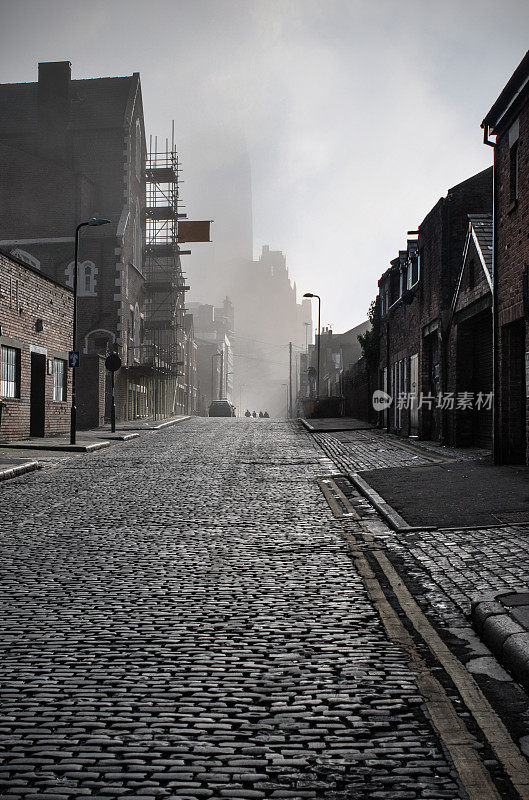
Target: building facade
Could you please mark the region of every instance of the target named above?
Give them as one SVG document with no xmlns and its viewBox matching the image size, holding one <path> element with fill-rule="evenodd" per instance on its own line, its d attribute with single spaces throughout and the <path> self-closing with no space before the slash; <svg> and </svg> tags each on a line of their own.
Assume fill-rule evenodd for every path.
<svg viewBox="0 0 529 800">
<path fill-rule="evenodd" d="M 446 395 L 462 390 L 456 379 L 450 353 L 454 295 L 460 278 L 469 234 L 469 215 L 490 214 L 492 203 L 492 172 L 489 168 L 450 189 L 445 197 L 440 199 L 423 220 L 415 234 L 416 238 L 408 240 L 406 250 L 401 250 L 379 281 L 380 325 L 380 350 L 379 387 L 393 398 L 391 405 L 382 412 L 380 422 L 393 432 L 454 444 L 455 426 L 450 399 Z M 462 349 L 459 358 L 461 376 L 465 371 L 462 366 L 465 356 Z M 463 309 L 457 309 L 461 322 Z M 471 358 L 470 350 L 465 358 Z"/>
<path fill-rule="evenodd" d="M 494 146 L 494 233 L 493 252 L 494 382 L 495 386 L 494 429 L 495 438 L 494 457 L 497 463 L 528 463 L 527 443 L 529 424 L 528 392 L 529 388 L 529 336 L 527 322 L 529 307 L 529 244 L 527 235 L 529 213 L 529 55 L 528 51 L 482 122 L 485 143 Z"/>
<path fill-rule="evenodd" d="M 234 329 L 234 308 L 230 300 L 226 297 L 221 307 L 195 302 L 188 302 L 187 307 L 193 318 L 193 328 L 198 341 L 198 348 L 201 352 L 200 361 L 199 378 L 203 399 L 202 406 L 205 410 L 213 400 L 226 399 L 231 403 L 233 402 L 233 386 L 234 366 L 232 342 Z M 212 382 L 208 380 L 207 359 L 214 357 L 218 362 L 215 371 L 217 378 Z M 204 350 L 205 343 L 213 345 L 214 349 L 210 346 Z"/>
<path fill-rule="evenodd" d="M 137 72 L 130 76 L 72 80 L 70 62 L 39 63 L 37 83 L 0 85 L 0 247 L 59 282 L 73 286 L 74 258 L 74 233 L 78 224 L 94 217 L 109 219 L 109 225 L 81 228 L 79 246 L 77 304 L 77 342 L 83 370 L 83 356 L 119 354 L 123 366 L 116 374 L 116 418 L 181 413 L 186 405 L 186 387 L 175 371 L 175 362 L 184 359 L 183 284 L 176 235 L 161 245 L 172 252 L 160 254 L 159 240 L 152 234 L 146 247 L 146 217 L 153 232 L 158 226 L 168 230 L 164 212 L 176 219 L 176 210 L 147 203 L 146 146 L 140 77 Z M 161 165 L 149 159 L 149 186 L 158 189 L 165 180 L 177 184 L 178 163 L 172 150 Z M 79 381 L 80 426 L 90 422 L 83 412 L 104 393 L 109 414 L 109 387 L 94 386 L 93 380 Z M 165 257 L 177 265 L 171 278 L 171 293 L 160 282 L 156 270 Z M 160 320 L 160 291 L 180 299 L 171 303 L 167 319 Z M 88 360 L 93 377 L 108 383 L 108 378 Z M 158 329 L 170 327 L 170 349 Z M 92 398 L 83 398 L 84 389 L 93 393 Z M 157 309 L 158 317 L 153 319 L 152 309 Z"/>
<path fill-rule="evenodd" d="M 0 442 L 20 438 L 51 436 L 68 432 L 70 425 L 71 397 L 71 372 L 68 368 L 68 353 L 72 347 L 73 317 L 73 291 L 14 257 L 0 251 L 0 399 L 3 404 L 0 426 Z"/>
</svg>

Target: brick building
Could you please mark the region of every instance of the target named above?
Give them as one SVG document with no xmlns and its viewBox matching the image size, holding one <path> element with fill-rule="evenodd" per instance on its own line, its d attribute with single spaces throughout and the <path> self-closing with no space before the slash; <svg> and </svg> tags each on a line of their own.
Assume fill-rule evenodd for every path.
<svg viewBox="0 0 529 800">
<path fill-rule="evenodd" d="M 414 239 L 408 239 L 406 250 L 401 250 L 379 281 L 380 323 L 380 361 L 379 386 L 396 399 L 403 394 L 411 394 L 414 399 L 407 407 L 396 402 L 385 411 L 383 424 L 394 432 L 449 442 L 452 429 L 445 409 L 438 407 L 437 397 L 449 391 L 451 368 L 449 358 L 449 326 L 452 303 L 461 269 L 470 215 L 490 212 L 492 204 L 492 169 L 489 168 L 450 189 L 445 197 L 440 199 L 423 220 Z"/>
<path fill-rule="evenodd" d="M 93 424 L 94 412 L 106 390 L 92 381 L 106 381 L 96 356 L 118 351 L 123 367 L 116 374 L 116 412 L 118 420 L 151 413 L 163 415 L 174 409 L 184 411 L 185 387 L 178 381 L 173 364 L 183 358 L 183 303 L 184 284 L 179 259 L 175 257 L 178 275 L 171 276 L 171 284 L 178 287 L 178 308 L 168 308 L 167 319 L 150 320 L 148 308 L 159 309 L 160 280 L 154 269 L 160 267 L 160 257 L 145 248 L 146 215 L 157 225 L 165 208 L 148 209 L 146 194 L 146 147 L 140 78 L 138 72 L 130 76 L 72 80 L 70 62 L 39 63 L 37 83 L 0 85 L 0 247 L 58 281 L 73 285 L 74 232 L 77 224 L 94 216 L 110 219 L 110 225 L 82 229 L 79 246 L 77 345 L 82 354 L 81 363 L 91 371 L 92 379 L 78 382 L 79 426 Z M 178 328 L 179 339 L 168 357 L 159 333 L 160 326 Z M 149 163 L 149 178 L 156 186 L 169 170 L 171 181 L 177 181 L 177 168 L 168 170 L 165 161 L 161 170 Z M 164 270 L 163 296 L 172 297 Z M 174 243 L 164 242 L 169 251 Z M 84 398 L 85 389 L 93 394 Z"/>
<path fill-rule="evenodd" d="M 193 318 L 192 314 L 186 314 L 184 318 L 185 353 L 184 366 L 185 371 L 184 376 L 184 383 L 186 390 L 186 394 L 184 412 L 189 415 L 198 414 L 198 385 L 197 362 L 198 345 L 195 340 Z"/>
<path fill-rule="evenodd" d="M 380 333 L 379 356 L 380 360 L 379 377 L 379 387 L 397 399 L 400 393 L 410 392 L 419 394 L 419 364 L 421 317 L 418 252 L 416 240 L 409 240 L 406 250 L 399 251 L 399 255 L 390 262 L 390 267 L 379 279 Z M 417 402 L 411 408 L 399 407 L 395 401 L 382 415 L 381 423 L 390 430 L 407 435 L 416 435 L 419 430 Z"/>
<path fill-rule="evenodd" d="M 494 461 L 501 463 L 527 463 L 528 391 L 529 342 L 526 319 L 528 314 L 529 222 L 529 55 L 528 51 L 482 122 L 485 143 L 494 146 L 494 202 L 493 285 L 495 414 L 494 419 Z"/>
<path fill-rule="evenodd" d="M 53 279 L 41 274 L 38 269 L 0 251 L 0 397 L 5 404 L 0 425 L 0 441 L 33 436 L 50 436 L 68 432 L 70 424 L 71 394 L 71 371 L 67 368 L 69 351 L 72 343 L 73 317 L 73 291 Z"/>
<path fill-rule="evenodd" d="M 452 302 L 449 320 L 446 328 L 448 373 L 446 390 L 454 397 L 454 402 L 448 401 L 446 412 L 446 426 L 447 440 L 457 446 L 473 446 L 492 449 L 493 440 L 492 419 L 493 367 L 492 350 L 492 214 L 470 214 L 467 236 L 463 253 L 461 270 Z M 464 399 L 465 392 L 471 401 L 467 406 Z"/>
</svg>

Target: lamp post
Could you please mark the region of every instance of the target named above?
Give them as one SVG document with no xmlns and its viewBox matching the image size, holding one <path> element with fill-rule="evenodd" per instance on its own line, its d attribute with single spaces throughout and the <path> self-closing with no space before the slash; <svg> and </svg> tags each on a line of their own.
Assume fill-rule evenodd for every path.
<svg viewBox="0 0 529 800">
<path fill-rule="evenodd" d="M 93 227 L 110 223 L 110 219 L 92 218 L 90 220 L 81 223 L 76 227 L 75 234 L 75 248 L 74 263 L 73 286 L 74 301 L 73 308 L 73 328 L 72 337 L 73 345 L 72 350 L 76 351 L 77 321 L 77 292 L 78 270 L 78 257 L 79 235 L 81 228 L 88 226 Z M 72 373 L 71 417 L 70 432 L 70 444 L 76 444 L 76 367 L 72 366 Z"/>
<path fill-rule="evenodd" d="M 306 292 L 303 296 L 307 298 L 317 298 L 318 302 L 318 333 L 317 356 L 317 396 L 316 398 L 319 402 L 320 390 L 320 352 L 321 332 L 320 328 L 321 310 L 321 299 L 318 295 L 311 293 Z"/>
</svg>

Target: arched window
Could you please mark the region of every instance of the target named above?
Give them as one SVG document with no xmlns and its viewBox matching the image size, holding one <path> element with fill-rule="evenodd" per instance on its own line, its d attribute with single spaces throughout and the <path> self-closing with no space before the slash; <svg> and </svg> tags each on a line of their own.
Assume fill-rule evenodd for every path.
<svg viewBox="0 0 529 800">
<path fill-rule="evenodd" d="M 105 329 L 95 329 L 86 334 L 84 341 L 85 341 L 84 352 L 88 354 L 95 353 L 106 355 L 113 351 L 116 337 L 114 333 Z"/>
<path fill-rule="evenodd" d="M 98 270 L 93 262 L 88 260 L 78 264 L 77 296 L 96 296 L 96 277 Z M 65 270 L 66 280 L 66 284 L 73 288 L 74 262 L 70 262 Z"/>
<path fill-rule="evenodd" d="M 142 139 L 141 124 L 139 119 L 136 120 L 135 137 L 135 165 L 136 177 L 140 182 L 142 178 L 143 167 L 142 146 Z"/>
<path fill-rule="evenodd" d="M 134 265 L 138 271 L 142 272 L 142 244 L 143 246 L 142 225 L 139 202 L 136 198 L 135 205 L 135 216 L 133 226 L 133 261 Z"/>
</svg>

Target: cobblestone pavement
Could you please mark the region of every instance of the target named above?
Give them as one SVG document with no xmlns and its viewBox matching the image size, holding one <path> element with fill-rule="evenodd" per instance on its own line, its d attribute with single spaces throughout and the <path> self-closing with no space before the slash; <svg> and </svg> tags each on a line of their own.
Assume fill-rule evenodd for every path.
<svg viewBox="0 0 529 800">
<path fill-rule="evenodd" d="M 485 450 L 476 448 L 458 449 L 439 445 L 433 442 L 428 442 L 398 437 L 380 430 L 350 431 L 314 434 L 314 438 L 321 446 L 339 457 L 343 467 L 351 471 L 358 471 L 389 467 L 408 466 L 418 466 L 438 461 L 455 460 L 462 461 L 473 460 L 486 457 L 489 453 Z"/>
<path fill-rule="evenodd" d="M 3 714 L 0 720 L 0 797 L 30 800 L 77 798 L 237 798 L 434 799 L 463 797 L 451 765 L 429 722 L 405 653 L 388 639 L 351 561 L 341 533 L 345 523 L 334 519 L 314 479 L 334 468 L 308 435 L 274 420 L 194 420 L 99 453 L 62 460 L 59 464 L 1 485 L 2 499 L 0 583 L 1 619 L 0 689 Z"/>
<path fill-rule="evenodd" d="M 525 692 L 500 668 L 488 649 L 477 639 L 470 625 L 470 607 L 473 599 L 489 599 L 502 592 L 513 591 L 526 591 L 529 584 L 529 525 L 505 525 L 500 527 L 427 530 L 398 533 L 379 524 L 373 531 L 377 542 L 383 546 L 423 610 L 470 671 L 477 674 L 481 686 L 498 712 L 502 714 L 512 734 L 529 756 L 529 700 Z M 366 445 L 363 433 L 357 447 L 349 435 L 347 444 L 334 434 L 319 435 L 315 438 L 325 454 L 334 459 L 337 468 L 345 472 L 408 465 L 409 452 L 391 438 L 377 432 Z M 484 451 L 447 449 L 442 452 L 458 461 L 483 457 Z M 436 452 L 426 443 L 417 443 L 412 446 L 426 452 Z M 378 447 L 384 448 L 383 462 Z"/>
<path fill-rule="evenodd" d="M 390 530 L 378 535 L 385 540 L 386 546 L 405 561 L 407 574 L 411 577 L 422 578 L 426 597 L 433 608 L 440 609 L 446 622 L 453 622 L 453 614 L 446 616 L 449 607 L 469 615 L 471 600 L 505 591 L 526 590 L 529 582 L 529 525 L 506 525 L 501 527 L 453 530 L 415 531 L 411 533 L 396 533 Z M 315 437 L 325 454 L 332 458 L 340 469 L 353 472 L 379 468 L 416 465 L 432 463 L 420 458 L 414 458 L 406 443 L 395 442 L 392 437 L 362 432 L 362 437 L 356 433 L 345 443 L 334 434 L 319 434 Z M 484 450 L 459 450 L 447 448 L 447 455 L 458 460 L 482 457 Z M 436 452 L 426 443 L 416 443 L 411 448 Z"/>
</svg>

